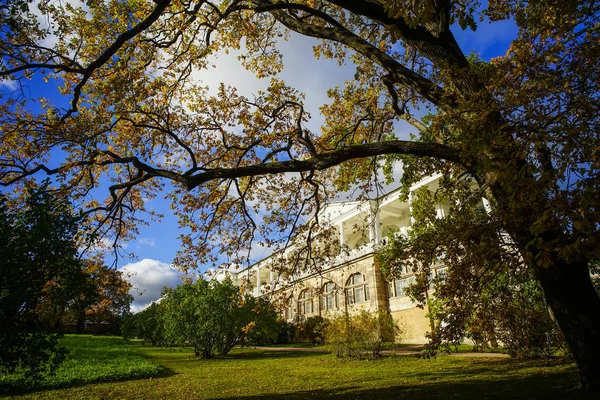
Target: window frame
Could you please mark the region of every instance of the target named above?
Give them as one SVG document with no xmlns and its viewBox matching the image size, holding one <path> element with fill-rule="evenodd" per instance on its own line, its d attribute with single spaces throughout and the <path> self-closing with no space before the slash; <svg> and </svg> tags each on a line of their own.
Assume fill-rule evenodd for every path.
<svg viewBox="0 0 600 400">
<path fill-rule="evenodd" d="M 405 288 L 415 282 L 415 275 L 405 276 L 387 282 L 388 284 L 388 298 L 395 298 L 408 296 L 405 293 Z M 401 294 L 398 294 L 398 288 L 400 288 Z"/>
<path fill-rule="evenodd" d="M 336 309 L 338 308 L 338 297 L 335 288 L 335 282 L 329 281 L 322 286 L 321 305 L 321 311 L 326 311 Z M 331 300 L 331 306 L 329 306 L 329 300 Z"/>
<path fill-rule="evenodd" d="M 298 299 L 298 315 L 310 315 L 314 313 L 314 307 L 313 300 L 308 289 L 305 289 L 300 292 Z M 307 308 L 310 308 L 310 311 L 307 311 Z"/>
<path fill-rule="evenodd" d="M 369 285 L 365 278 L 364 274 L 359 272 L 351 275 L 346 282 L 345 293 L 346 301 L 348 305 L 352 305 L 367 302 L 370 300 Z M 357 302 L 357 293 L 362 293 L 362 300 Z M 358 282 L 356 282 L 356 277 L 360 276 L 361 280 Z"/>
</svg>

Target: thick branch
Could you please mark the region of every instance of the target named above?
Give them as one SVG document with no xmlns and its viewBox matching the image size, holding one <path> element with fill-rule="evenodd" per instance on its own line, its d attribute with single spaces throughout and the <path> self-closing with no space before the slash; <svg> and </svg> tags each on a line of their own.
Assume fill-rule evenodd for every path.
<svg viewBox="0 0 600 400">
<path fill-rule="evenodd" d="M 300 172 L 318 170 L 324 170 L 338 165 L 348 160 L 365 158 L 388 154 L 398 154 L 413 155 L 419 157 L 433 157 L 461 164 L 462 160 L 458 152 L 454 149 L 444 145 L 433 143 L 426 143 L 396 140 L 367 144 L 355 145 L 344 147 L 338 150 L 319 154 L 305 160 L 294 160 L 266 163 L 234 168 L 221 168 L 209 170 L 184 179 L 189 190 L 212 180 L 219 179 L 229 179 L 252 176 L 290 172 Z"/>
<path fill-rule="evenodd" d="M 444 96 L 444 91 L 433 82 L 399 63 L 387 54 L 349 30 L 338 26 L 330 27 L 319 26 L 301 21 L 293 17 L 285 11 L 278 9 L 273 10 L 273 5 L 267 1 L 259 1 L 260 6 L 255 11 L 259 12 L 268 11 L 279 21 L 288 28 L 303 35 L 323 39 L 327 39 L 341 43 L 368 58 L 385 69 L 388 73 L 388 80 L 395 84 L 399 84 L 413 90 L 437 106 L 444 109 L 449 107 L 448 101 Z"/>
<path fill-rule="evenodd" d="M 449 66 L 454 68 L 456 83 L 463 95 L 468 95 L 479 91 L 481 87 L 469 71 L 469 63 L 458 44 L 448 25 L 449 15 L 449 4 L 444 1 L 436 11 L 438 24 L 435 32 L 431 32 L 426 27 L 418 25 L 414 26 L 409 25 L 403 18 L 393 18 L 386 11 L 383 5 L 366 0 L 330 0 L 329 2 L 338 6 L 356 15 L 360 15 L 387 26 L 394 28 L 406 45 L 413 48 L 431 61 L 439 68 L 443 68 Z"/>
</svg>

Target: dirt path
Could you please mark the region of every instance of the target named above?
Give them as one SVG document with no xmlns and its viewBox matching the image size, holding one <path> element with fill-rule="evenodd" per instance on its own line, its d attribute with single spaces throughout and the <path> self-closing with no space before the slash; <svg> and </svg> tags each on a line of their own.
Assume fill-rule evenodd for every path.
<svg viewBox="0 0 600 400">
<path fill-rule="evenodd" d="M 330 351 L 323 347 L 310 347 L 308 348 L 284 347 L 257 346 L 252 348 L 269 351 L 286 351 L 327 353 Z M 452 353 L 448 355 L 440 352 L 439 356 L 464 357 L 494 358 L 509 358 L 509 354 L 495 353 L 484 353 L 469 352 L 465 353 Z M 385 350 L 381 352 L 384 354 L 388 354 L 407 356 L 416 356 L 421 354 L 422 345 L 412 345 L 401 348 L 401 350 Z"/>
</svg>

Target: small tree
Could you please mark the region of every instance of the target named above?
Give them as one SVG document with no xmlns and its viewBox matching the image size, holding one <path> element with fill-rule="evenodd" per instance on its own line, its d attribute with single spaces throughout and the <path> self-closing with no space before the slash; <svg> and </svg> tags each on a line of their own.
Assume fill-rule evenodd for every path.
<svg viewBox="0 0 600 400">
<path fill-rule="evenodd" d="M 389 279 L 397 276 L 408 268 L 415 273 L 415 283 L 407 288 L 408 295 L 422 307 L 428 306 L 431 323 L 430 342 L 427 347 L 431 356 L 438 350 L 450 351 L 465 338 L 472 339 L 478 347 L 483 349 L 498 346 L 501 342 L 514 357 L 535 357 L 553 354 L 565 346 L 556 325 L 549 314 L 544 295 L 531 270 L 525 266 L 523 258 L 503 232 L 497 229 L 496 216 L 484 209 L 480 197 L 472 195 L 468 180 L 460 190 L 441 188 L 434 192 L 424 189 L 415 194 L 411 203 L 414 221 L 408 236 L 390 236 L 389 244 L 378 255 L 382 271 Z M 448 216 L 441 219 L 436 216 L 435 204 L 446 204 L 449 208 Z M 434 277 L 434 266 L 449 266 L 442 277 Z M 433 298 L 429 292 L 433 287 Z"/>
<path fill-rule="evenodd" d="M 264 308 L 262 301 L 241 293 L 240 289 L 228 279 L 220 283 L 215 281 L 210 282 L 201 280 L 193 284 L 189 283 L 179 286 L 174 290 L 165 291 L 163 300 L 165 330 L 168 338 L 176 343 L 182 344 L 186 343 L 193 346 L 196 356 L 203 358 L 212 358 L 217 354 L 226 355 L 235 345 L 243 344 L 252 330 L 261 330 L 267 326 L 267 321 L 273 320 L 273 327 L 276 320 L 276 313 L 261 313 Z"/>
<path fill-rule="evenodd" d="M 47 184 L 40 188 L 33 188 L 27 191 L 23 201 L 10 202 L 0 194 L 0 252 L 2 259 L 0 266 L 0 371 L 7 372 L 21 371 L 32 377 L 38 377 L 43 371 L 53 371 L 62 360 L 64 352 L 56 348 L 58 335 L 53 332 L 53 326 L 40 319 L 39 310 L 45 304 L 58 308 L 73 298 L 74 294 L 68 289 L 74 287 L 81 276 L 75 240 L 79 218 L 73 215 L 70 204 L 53 196 L 49 193 Z"/>
<path fill-rule="evenodd" d="M 163 346 L 170 344 L 165 335 L 164 319 L 165 309 L 163 303 L 154 302 L 140 312 L 136 314 L 128 316 L 124 321 L 122 327 L 122 335 L 126 338 L 138 338 L 150 343 L 154 346 L 160 345 Z"/>
<path fill-rule="evenodd" d="M 331 346 L 337 357 L 353 357 L 361 359 L 369 359 L 381 357 L 382 343 L 394 343 L 398 337 L 402 335 L 401 329 L 388 312 L 382 311 L 376 314 L 372 314 L 362 310 L 360 313 L 352 315 L 345 314 L 329 320 L 325 330 L 326 343 Z"/>
</svg>

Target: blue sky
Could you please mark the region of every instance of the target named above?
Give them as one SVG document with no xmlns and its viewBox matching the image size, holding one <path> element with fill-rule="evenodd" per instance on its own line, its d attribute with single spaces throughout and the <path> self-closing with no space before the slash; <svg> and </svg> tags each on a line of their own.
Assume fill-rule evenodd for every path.
<svg viewBox="0 0 600 400">
<path fill-rule="evenodd" d="M 179 281 L 180 273 L 174 270 L 170 265 L 180 245 L 178 238 L 179 232 L 178 223 L 167 201 L 160 196 L 148 201 L 147 206 L 164 215 L 162 222 L 139 228 L 139 236 L 134 240 L 123 244 L 125 252 L 134 254 L 135 259 L 119 258 L 117 266 L 128 273 L 135 289 L 133 293 L 136 298 L 133 309 L 137 311 L 150 301 L 158 299 L 162 286 L 175 286 Z M 352 66 L 340 67 L 331 60 L 314 60 L 312 46 L 317 42 L 312 39 L 291 34 L 290 40 L 282 44 L 285 67 L 280 77 L 292 86 L 306 94 L 306 107 L 313 117 L 312 128 L 316 130 L 322 120 L 317 108 L 327 100 L 326 89 L 342 83 L 347 79 L 352 79 L 354 72 Z M 517 29 L 511 21 L 491 23 L 481 23 L 477 31 L 463 31 L 457 27 L 453 30 L 462 49 L 467 55 L 473 51 L 487 60 L 505 53 L 511 41 L 516 37 Z M 227 55 L 221 55 L 214 60 L 216 68 L 196 73 L 197 78 L 216 88 L 220 82 L 236 86 L 241 94 L 249 96 L 266 87 L 267 81 L 257 80 L 254 75 L 241 67 L 234 52 Z M 59 97 L 54 81 L 47 84 L 35 79 L 29 85 L 27 93 L 33 98 L 41 95 L 64 104 L 67 99 Z M 16 89 L 10 82 L 0 82 L 0 90 L 5 96 Z M 268 255 L 257 248 L 253 255 L 256 260 Z M 106 261 L 112 262 L 110 255 Z"/>
</svg>

